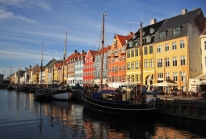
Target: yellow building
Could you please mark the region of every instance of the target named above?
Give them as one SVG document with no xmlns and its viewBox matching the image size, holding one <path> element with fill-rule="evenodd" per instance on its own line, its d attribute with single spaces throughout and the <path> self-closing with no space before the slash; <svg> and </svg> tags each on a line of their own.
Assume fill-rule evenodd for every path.
<svg viewBox="0 0 206 139">
<path fill-rule="evenodd" d="M 188 91 L 189 78 L 193 78 L 201 73 L 201 57 L 199 32 L 198 25 L 195 24 L 198 16 L 204 16 L 200 8 L 189 12 L 185 9 L 183 9 L 181 14 L 177 16 L 166 19 L 163 25 L 156 31 L 155 36 L 155 43 L 154 47 L 155 55 L 154 60 L 155 58 L 155 68 L 154 79 L 155 83 L 164 81 L 168 80 L 173 81 L 178 84 L 177 85 L 176 89 L 181 90 Z"/>
<path fill-rule="evenodd" d="M 150 25 L 142 28 L 142 39 L 143 65 L 142 63 L 143 69 L 143 84 L 148 86 L 148 88 L 149 90 L 152 83 L 153 85 L 153 76 L 155 72 L 154 59 L 155 52 L 154 51 L 154 39 L 155 31 L 163 24 L 164 20 L 157 23 L 155 19 L 152 19 Z M 140 30 L 134 34 L 134 36 L 128 41 L 127 45 L 126 60 L 126 68 L 127 82 L 131 83 L 132 84 L 140 84 L 141 82 L 140 78 L 141 74 L 141 58 L 140 53 L 141 49 L 140 44 Z"/>
</svg>

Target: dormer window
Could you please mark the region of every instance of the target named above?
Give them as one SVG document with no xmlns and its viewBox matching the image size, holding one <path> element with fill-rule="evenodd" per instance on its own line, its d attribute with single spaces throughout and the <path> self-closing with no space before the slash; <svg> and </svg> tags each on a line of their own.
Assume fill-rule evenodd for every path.
<svg viewBox="0 0 206 139">
<path fill-rule="evenodd" d="M 146 43 L 152 42 L 151 41 L 151 36 L 147 35 L 149 36 L 146 36 Z"/>
<path fill-rule="evenodd" d="M 160 34 L 160 38 L 165 38 L 166 36 L 166 31 L 161 31 L 163 32 L 160 32 L 159 36 Z"/>
<path fill-rule="evenodd" d="M 177 27 L 173 29 L 174 33 L 174 35 L 180 34 L 181 32 L 181 28 L 179 27 Z"/>
<path fill-rule="evenodd" d="M 131 41 L 129 41 L 129 47 L 132 47 L 133 46 L 133 42 Z"/>
<path fill-rule="evenodd" d="M 152 28 L 150 28 L 150 34 L 154 33 L 155 30 Z"/>
<path fill-rule="evenodd" d="M 117 40 L 114 40 L 114 45 L 116 48 L 117 44 Z"/>
<path fill-rule="evenodd" d="M 133 39 L 137 38 L 136 37 L 135 33 L 133 36 Z"/>
</svg>

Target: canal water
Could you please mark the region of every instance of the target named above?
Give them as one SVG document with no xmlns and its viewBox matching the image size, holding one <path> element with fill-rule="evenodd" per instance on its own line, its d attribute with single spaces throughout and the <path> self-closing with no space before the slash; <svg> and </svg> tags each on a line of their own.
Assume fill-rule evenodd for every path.
<svg viewBox="0 0 206 139">
<path fill-rule="evenodd" d="M 174 139 L 206 139 L 206 122 L 176 117 L 172 117 L 163 115 L 159 115 L 153 119 L 135 119 L 137 120 L 122 118 L 118 117 L 109 115 L 104 115 L 99 113 L 95 113 L 91 111 L 84 109 L 82 102 L 71 102 L 59 101 L 39 102 L 33 99 L 33 93 L 28 93 L 0 90 L 0 139 L 169 139 L 167 138 Z"/>
</svg>

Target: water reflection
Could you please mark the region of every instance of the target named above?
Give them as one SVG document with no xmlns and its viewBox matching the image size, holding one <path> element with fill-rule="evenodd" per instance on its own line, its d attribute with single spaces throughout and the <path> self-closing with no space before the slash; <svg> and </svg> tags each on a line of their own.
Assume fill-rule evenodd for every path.
<svg viewBox="0 0 206 139">
<path fill-rule="evenodd" d="M 157 139 L 161 139 L 172 138 L 179 139 L 206 138 L 206 124 L 205 122 L 186 119 L 176 117 L 172 117 L 164 115 L 159 115 L 152 119 L 146 119 L 142 118 L 138 119 L 130 119 L 122 117 L 103 114 L 96 112 L 91 111 L 84 108 L 81 102 L 50 101 L 44 102 L 40 102 L 33 99 L 33 94 L 29 93 L 0 91 L 1 92 L 0 103 L 1 107 L 0 112 L 0 137 L 7 138 L 40 138 L 44 139 L 51 138 L 60 138 L 64 139 L 68 138 L 81 139 L 100 139 L 98 138 L 107 139 L 151 139 L 149 138 Z"/>
</svg>

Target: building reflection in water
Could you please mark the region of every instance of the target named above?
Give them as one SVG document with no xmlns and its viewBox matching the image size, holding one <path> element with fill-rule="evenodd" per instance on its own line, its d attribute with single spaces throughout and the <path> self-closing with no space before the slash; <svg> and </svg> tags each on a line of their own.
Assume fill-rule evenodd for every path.
<svg viewBox="0 0 206 139">
<path fill-rule="evenodd" d="M 71 102 L 58 101 L 44 102 L 40 102 L 34 101 L 30 94 L 26 95 L 24 93 L 24 100 L 23 104 L 25 109 L 29 109 L 30 112 L 34 114 L 35 113 L 39 118 L 39 138 L 41 138 L 45 132 L 49 132 L 54 131 L 54 133 L 51 133 L 50 137 L 55 136 L 51 134 L 55 134 L 57 138 L 68 138 L 68 137 L 88 139 L 95 138 L 121 139 L 129 138 L 130 139 L 134 138 L 141 139 L 149 138 L 158 139 L 165 139 L 172 138 L 179 139 L 206 138 L 206 124 L 205 122 L 186 119 L 176 117 L 164 116 L 166 115 L 159 116 L 155 119 L 141 119 L 137 120 L 121 118 L 116 116 L 110 116 L 99 113 L 97 113 L 84 109 L 82 104 Z M 20 100 L 11 101 L 10 108 L 15 107 L 17 115 L 18 116 L 19 111 L 19 107 L 23 107 L 22 106 L 21 102 L 23 101 L 18 94 L 9 94 L 14 96 Z M 49 126 L 50 128 L 46 127 Z"/>
</svg>

